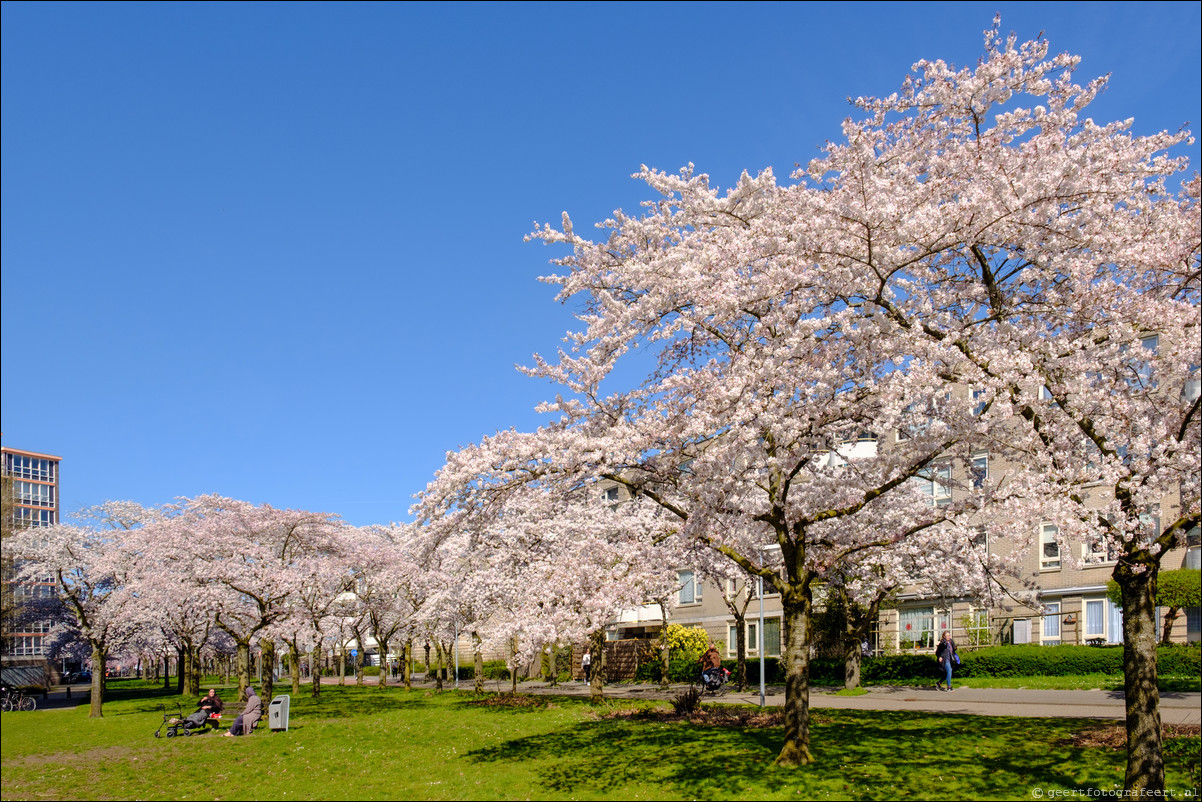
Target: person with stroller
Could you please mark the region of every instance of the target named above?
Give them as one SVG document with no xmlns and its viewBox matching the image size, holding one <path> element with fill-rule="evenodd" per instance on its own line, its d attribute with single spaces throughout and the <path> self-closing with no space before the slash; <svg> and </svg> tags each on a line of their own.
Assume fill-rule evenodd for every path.
<svg viewBox="0 0 1202 802">
<path fill-rule="evenodd" d="M 262 715 L 262 706 L 260 698 L 256 695 L 252 686 L 247 686 L 244 693 L 246 702 L 243 712 L 238 716 L 225 734 L 225 737 L 248 735 L 252 733 L 255 725 Z"/>
<path fill-rule="evenodd" d="M 715 643 L 711 641 L 707 650 L 703 655 L 701 659 L 701 676 L 703 685 L 707 687 L 713 687 L 717 682 L 722 671 L 720 654 L 717 649 Z"/>
</svg>

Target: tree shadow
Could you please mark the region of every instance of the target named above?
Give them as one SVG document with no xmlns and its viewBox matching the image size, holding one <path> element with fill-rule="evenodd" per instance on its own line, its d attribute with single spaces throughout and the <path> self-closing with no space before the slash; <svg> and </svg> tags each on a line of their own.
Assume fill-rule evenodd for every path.
<svg viewBox="0 0 1202 802">
<path fill-rule="evenodd" d="M 1121 778 L 1121 758 L 1072 747 L 1068 736 L 1072 729 L 1059 721 L 989 718 L 985 734 L 973 730 L 984 725 L 980 717 L 858 712 L 850 715 L 815 715 L 812 746 L 815 762 L 799 769 L 781 769 L 772 764 L 783 742 L 780 728 L 750 729 L 656 722 L 635 718 L 586 721 L 568 730 L 516 739 L 468 753 L 465 758 L 474 763 L 530 763 L 546 792 L 566 796 L 608 788 L 653 784 L 685 797 L 716 798 L 746 794 L 749 784 L 766 794 L 819 792 L 865 799 L 946 797 L 949 787 L 965 798 L 1029 796 L 1031 788 L 1087 788 Z"/>
</svg>

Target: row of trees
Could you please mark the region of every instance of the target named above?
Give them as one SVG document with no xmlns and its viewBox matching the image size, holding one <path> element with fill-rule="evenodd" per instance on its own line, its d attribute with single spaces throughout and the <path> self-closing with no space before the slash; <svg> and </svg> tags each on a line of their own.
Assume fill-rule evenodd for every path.
<svg viewBox="0 0 1202 802">
<path fill-rule="evenodd" d="M 916 575 L 956 592 L 979 587 L 1003 565 L 979 548 L 980 532 L 1019 555 L 1042 521 L 1056 521 L 1066 560 L 1071 542 L 1118 557 L 1113 575 L 1123 598 L 1128 749 L 1127 788 L 1163 788 L 1153 602 L 1162 556 L 1199 523 L 1199 179 L 1172 150 L 1191 138 L 1183 131 L 1136 137 L 1130 120 L 1098 124 L 1086 112 L 1107 81 L 1074 82 L 1077 56 L 1049 54 L 1047 43 L 1001 36 L 995 22 L 975 69 L 921 60 L 896 94 L 854 101 L 860 115 L 843 123 L 843 137 L 781 185 L 770 171 L 744 176 L 723 195 L 691 166 L 674 175 L 645 167 L 637 174 L 656 194 L 639 217 L 616 210 L 596 242 L 576 234 L 570 217 L 531 236 L 568 252 L 555 260 L 561 301 L 580 304 L 579 327 L 552 358 L 537 357 L 527 373 L 560 384 L 563 393 L 541 407 L 554 420 L 535 432 L 505 431 L 451 455 L 415 508 L 430 537 L 498 548 L 500 577 L 539 576 L 523 603 L 548 638 L 579 629 L 597 632 L 625 592 L 653 600 L 665 565 L 699 564 L 760 578 L 782 597 L 787 673 L 785 741 L 777 763 L 794 767 L 811 761 L 807 681 L 816 585 L 835 585 L 853 616 L 872 615 L 883 590 Z M 614 510 L 598 509 L 596 488 L 605 481 L 625 486 L 634 500 Z M 966 489 L 949 505 L 930 504 L 916 485 L 945 489 L 960 480 Z M 1006 472 L 971 483 L 974 454 L 987 453 Z M 637 385 L 623 379 L 653 358 L 655 363 Z M 876 447 L 856 449 L 865 432 L 875 436 Z"/>
</svg>

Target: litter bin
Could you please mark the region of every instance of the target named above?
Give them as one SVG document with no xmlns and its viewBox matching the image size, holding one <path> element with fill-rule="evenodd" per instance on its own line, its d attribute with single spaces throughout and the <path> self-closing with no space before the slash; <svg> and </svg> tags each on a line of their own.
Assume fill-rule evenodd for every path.
<svg viewBox="0 0 1202 802">
<path fill-rule="evenodd" d="M 290 695 L 280 695 L 273 698 L 269 706 L 269 729 L 272 731 L 288 731 L 289 717 Z"/>
</svg>

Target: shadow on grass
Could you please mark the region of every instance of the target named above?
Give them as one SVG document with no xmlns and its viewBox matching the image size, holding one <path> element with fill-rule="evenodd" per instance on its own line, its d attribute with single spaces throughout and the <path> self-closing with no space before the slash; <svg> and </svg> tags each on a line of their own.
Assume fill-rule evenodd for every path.
<svg viewBox="0 0 1202 802">
<path fill-rule="evenodd" d="M 290 719 L 298 717 L 311 719 L 338 718 L 375 714 L 403 709 L 415 709 L 429 707 L 435 701 L 431 692 L 390 689 L 383 691 L 373 687 L 343 686 L 323 686 L 320 697 L 314 699 L 305 688 L 301 695 L 291 695 L 289 687 L 278 687 L 274 696 L 289 695 Z M 110 685 L 106 690 L 105 716 L 180 711 L 185 715 L 198 709 L 199 696 L 182 696 L 161 687 L 127 684 L 123 687 Z M 232 722 L 243 708 L 242 702 L 233 700 L 234 692 L 228 688 L 229 694 L 219 694 L 225 703 L 225 719 Z M 264 719 L 268 715 L 269 701 L 264 699 Z M 79 704 L 88 705 L 89 696 L 84 694 Z"/>
<path fill-rule="evenodd" d="M 532 763 L 541 785 L 549 792 L 564 795 L 650 783 L 684 796 L 712 798 L 741 795 L 821 792 L 864 799 L 896 799 L 900 797 L 945 797 L 950 787 L 966 798 L 1029 796 L 1030 788 L 1086 788 L 1099 783 L 1108 786 L 1121 762 L 1113 756 L 1071 747 L 1068 737 L 1073 729 L 1058 721 L 990 718 L 987 734 L 971 731 L 982 724 L 979 718 L 898 713 L 844 713 L 814 716 L 812 745 L 815 762 L 798 770 L 782 769 L 772 765 L 784 738 L 781 729 L 742 729 L 618 719 L 586 721 L 572 730 L 518 739 L 468 753 L 467 758 L 474 763 Z"/>
</svg>

